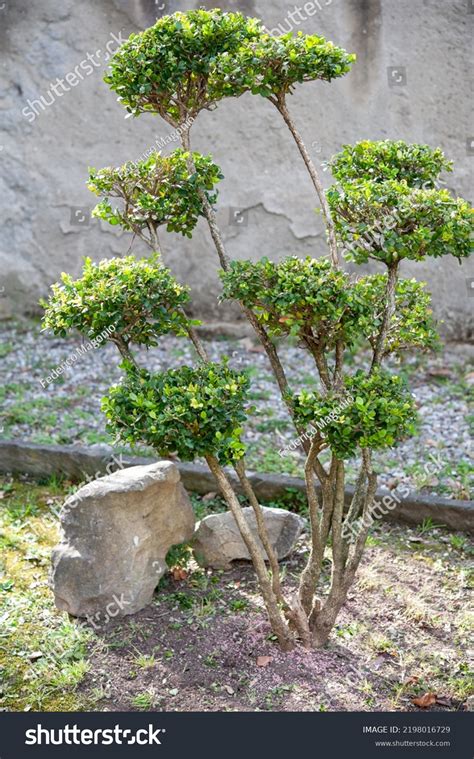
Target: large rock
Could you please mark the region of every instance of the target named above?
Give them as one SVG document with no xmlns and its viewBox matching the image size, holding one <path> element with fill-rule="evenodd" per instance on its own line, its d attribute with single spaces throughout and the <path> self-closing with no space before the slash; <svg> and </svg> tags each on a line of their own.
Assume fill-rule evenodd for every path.
<svg viewBox="0 0 474 759">
<path fill-rule="evenodd" d="M 81 488 L 65 502 L 61 513 L 62 541 L 53 549 L 51 581 L 57 607 L 75 616 L 88 618 L 92 624 L 100 626 L 110 618 L 134 613 L 150 603 L 155 588 L 166 567 L 165 557 L 170 547 L 192 538 L 195 520 L 191 503 L 181 483 L 178 470 L 172 462 L 160 462 L 145 466 L 135 466 L 98 479 Z"/>
<path fill-rule="evenodd" d="M 207 566 L 223 569 L 229 569 L 233 560 L 249 560 L 250 556 L 241 536 L 232 513 L 229 511 L 224 513 L 214 514 L 207 516 L 197 524 L 193 544 L 193 548 L 197 561 L 203 566 Z M 283 509 L 263 507 L 265 522 L 271 542 L 279 559 L 286 557 L 292 550 L 305 525 L 305 520 L 299 516 Z M 255 536 L 257 536 L 255 515 L 252 508 L 246 507 L 243 512 Z"/>
</svg>

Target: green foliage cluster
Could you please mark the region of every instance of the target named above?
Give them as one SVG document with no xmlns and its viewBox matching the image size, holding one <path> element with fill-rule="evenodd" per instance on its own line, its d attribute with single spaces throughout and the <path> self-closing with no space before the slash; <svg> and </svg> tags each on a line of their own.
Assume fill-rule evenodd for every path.
<svg viewBox="0 0 474 759">
<path fill-rule="evenodd" d="M 194 10 L 161 17 L 154 26 L 138 34 L 132 34 L 111 59 L 110 70 L 105 80 L 131 115 L 136 116 L 143 112 L 149 111 L 158 113 L 168 121 L 177 125 L 190 117 L 195 117 L 200 110 L 211 107 L 225 95 L 234 94 L 220 78 L 211 77 L 220 55 L 231 56 L 243 45 L 259 37 L 265 32 L 259 20 L 246 17 L 239 13 L 228 13 L 215 9 L 210 11 Z"/>
<path fill-rule="evenodd" d="M 128 373 L 121 383 L 111 388 L 108 395 L 103 399 L 102 408 L 108 419 L 108 428 L 121 440 L 127 443 L 144 443 L 151 446 L 162 455 L 176 454 L 183 460 L 191 460 L 207 454 L 215 454 L 223 465 L 235 462 L 243 456 L 245 449 L 240 437 L 246 417 L 245 406 L 249 381 L 246 374 L 232 370 L 224 363 L 209 363 L 194 368 L 186 366 L 156 374 L 144 370 Z"/>
<path fill-rule="evenodd" d="M 307 35 L 299 32 L 295 35 L 290 33 L 275 37 L 267 34 L 241 47 L 236 53 L 220 56 L 216 63 L 214 76 L 226 87 L 226 94 L 233 95 L 248 91 L 254 94 L 277 99 L 291 92 L 297 83 L 316 80 L 330 81 L 347 73 L 356 57 L 321 36 Z"/>
<path fill-rule="evenodd" d="M 401 140 L 395 141 L 391 140 L 373 141 L 364 140 L 351 145 L 344 145 L 341 151 L 334 156 L 328 164 L 335 179 L 345 183 L 349 181 L 367 179 L 380 182 L 389 180 L 404 181 L 411 187 L 433 187 L 436 180 L 442 171 L 452 171 L 452 163 L 446 159 L 442 150 L 421 144 L 410 144 Z"/>
<path fill-rule="evenodd" d="M 414 350 L 433 350 L 439 346 L 439 338 L 432 312 L 430 295 L 426 290 L 426 284 L 415 279 L 406 279 L 400 278 L 397 282 L 395 296 L 395 310 L 391 319 L 384 345 L 384 355 L 409 349 Z M 360 331 L 369 341 L 373 349 L 382 324 L 384 299 L 387 283 L 387 275 L 377 274 L 365 276 L 355 283 L 356 297 L 361 299 L 366 306 L 364 314 L 359 323 Z"/>
<path fill-rule="evenodd" d="M 82 276 L 76 280 L 63 272 L 60 283 L 52 285 L 52 293 L 48 301 L 44 301 L 45 314 L 43 320 L 43 327 L 60 336 L 66 336 L 69 330 L 75 329 L 92 339 L 108 328 L 115 327 L 112 337 L 123 336 L 125 341 L 148 346 L 156 345 L 158 336 L 169 333 L 185 336 L 187 321 L 180 308 L 189 300 L 188 288 L 178 284 L 169 271 L 161 262 L 156 253 L 148 259 L 136 259 L 132 255 L 122 258 L 105 259 L 97 264 L 86 257 Z"/>
<path fill-rule="evenodd" d="M 299 258 L 294 256 L 275 263 L 264 257 L 256 262 L 247 260 L 231 262 L 229 271 L 220 273 L 223 286 L 223 298 L 238 300 L 253 311 L 259 320 L 274 336 L 289 335 L 311 340 L 321 346 L 332 348 L 336 340 L 342 337 L 347 341 L 351 341 L 365 306 L 352 287 L 348 273 L 333 269 L 328 259 Z"/>
<path fill-rule="evenodd" d="M 427 256 L 435 257 L 450 254 L 459 259 L 469 256 L 471 251 L 471 237 L 474 230 L 473 211 L 469 204 L 461 198 L 453 198 L 448 190 L 411 187 L 405 181 L 389 180 L 383 182 L 360 179 L 334 186 L 326 192 L 333 217 L 337 234 L 344 247 L 348 257 L 359 264 L 367 262 L 369 258 L 383 262 L 389 266 L 403 259 L 422 260 Z"/>
<path fill-rule="evenodd" d="M 223 285 L 223 298 L 238 300 L 252 311 L 273 336 L 291 335 L 319 349 L 331 350 L 339 339 L 349 345 L 357 338 L 366 338 L 373 348 L 382 323 L 387 275 L 370 275 L 354 281 L 343 271 L 333 269 L 329 261 L 324 259 L 288 257 L 276 264 L 264 257 L 256 262 L 245 260 L 231 262 L 229 270 L 220 274 Z M 397 281 L 395 314 L 385 341 L 384 354 L 401 351 L 408 348 L 425 349 L 437 347 L 437 335 L 430 305 L 430 297 L 423 284 L 413 279 L 401 279 Z"/>
<path fill-rule="evenodd" d="M 103 219 L 112 225 L 118 225 L 128 232 L 165 225 L 168 232 L 177 232 L 189 238 L 203 211 L 201 192 L 205 194 L 210 203 L 215 203 L 218 194 L 212 190 L 222 177 L 219 167 L 213 163 L 211 157 L 193 153 L 192 160 L 195 170 L 190 170 L 189 161 L 191 154 L 181 149 L 177 149 L 167 157 L 156 151 L 147 160 L 134 163 L 129 162 L 118 168 L 90 169 L 88 188 L 103 199 L 93 210 L 93 216 Z M 111 198 L 120 199 L 121 208 L 111 206 Z"/>
<path fill-rule="evenodd" d="M 360 370 L 352 376 L 344 378 L 344 392 L 324 395 L 316 392 L 304 391 L 294 395 L 293 400 L 296 417 L 302 426 L 323 424 L 322 433 L 331 448 L 339 459 L 348 459 L 356 455 L 358 447 L 376 450 L 391 447 L 404 436 L 413 434 L 416 417 L 415 403 L 401 378 L 377 368 L 372 374 L 368 375 Z"/>
</svg>

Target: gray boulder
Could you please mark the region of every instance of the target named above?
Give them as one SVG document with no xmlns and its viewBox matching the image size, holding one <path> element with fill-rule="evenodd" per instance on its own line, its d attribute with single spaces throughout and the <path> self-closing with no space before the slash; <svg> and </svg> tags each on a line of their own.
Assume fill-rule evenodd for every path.
<svg viewBox="0 0 474 759">
<path fill-rule="evenodd" d="M 100 478 L 82 487 L 64 503 L 61 513 L 62 541 L 53 549 L 51 581 L 57 607 L 77 617 L 86 617 L 93 626 L 102 626 L 112 617 L 133 614 L 151 602 L 155 587 L 166 569 L 165 556 L 171 546 L 190 540 L 194 531 L 195 518 L 191 503 L 181 483 L 177 467 L 172 462 L 159 462 L 151 465 L 131 467 Z"/>
<path fill-rule="evenodd" d="M 214 514 L 207 516 L 197 524 L 192 546 L 197 560 L 202 566 L 224 569 L 230 569 L 232 560 L 250 560 L 249 554 L 238 529 L 232 513 L 229 511 L 224 513 Z M 264 518 L 271 542 L 279 559 L 286 557 L 291 553 L 298 538 L 305 526 L 305 520 L 296 514 L 283 509 L 263 507 Z M 245 507 L 243 512 L 255 536 L 257 537 L 256 522 L 255 515 L 251 507 Z"/>
</svg>

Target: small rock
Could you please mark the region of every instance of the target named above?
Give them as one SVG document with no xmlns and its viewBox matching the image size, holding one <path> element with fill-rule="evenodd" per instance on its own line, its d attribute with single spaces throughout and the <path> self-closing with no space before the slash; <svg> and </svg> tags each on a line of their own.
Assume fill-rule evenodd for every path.
<svg viewBox="0 0 474 759">
<path fill-rule="evenodd" d="M 219 569 L 230 569 L 232 560 L 249 560 L 250 557 L 231 512 L 208 515 L 197 524 L 192 546 L 197 560 L 199 564 Z M 293 549 L 298 538 L 305 526 L 305 520 L 296 514 L 283 509 L 263 507 L 263 511 L 265 522 L 270 539 L 279 559 L 288 556 Z M 257 537 L 255 516 L 252 507 L 245 507 L 243 512 L 255 536 Z"/>
<path fill-rule="evenodd" d="M 29 661 L 33 662 L 43 657 L 43 653 L 40 651 L 36 651 L 29 654 L 28 653 L 28 657 Z"/>
</svg>

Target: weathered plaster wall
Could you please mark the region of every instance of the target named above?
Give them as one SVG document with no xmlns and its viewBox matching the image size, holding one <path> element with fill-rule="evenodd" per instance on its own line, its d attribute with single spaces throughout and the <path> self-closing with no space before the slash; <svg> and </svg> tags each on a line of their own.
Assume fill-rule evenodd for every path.
<svg viewBox="0 0 474 759">
<path fill-rule="evenodd" d="M 157 14 L 199 6 L 202 2 L 155 2 L 151 0 L 53 1 L 10 0 L 0 12 L 0 292 L 0 316 L 31 310 L 62 270 L 78 273 L 84 255 L 98 259 L 127 252 L 131 238 L 95 221 L 80 224 L 82 207 L 91 208 L 94 200 L 85 186 L 88 165 L 101 166 L 138 158 L 159 137 L 171 131 L 163 121 L 151 115 L 124 120 L 125 113 L 103 81 L 105 47 L 112 34 L 124 36 L 153 23 Z M 345 142 L 389 137 L 440 145 L 455 162 L 455 172 L 446 179 L 449 186 L 469 198 L 473 158 L 467 142 L 474 131 L 471 118 L 469 63 L 473 15 L 466 0 L 320 0 L 314 14 L 294 29 L 321 33 L 359 55 L 351 74 L 329 85 L 316 82 L 299 88 L 290 105 L 315 160 L 322 162 Z M 315 196 L 292 139 L 272 106 L 262 99 L 247 96 L 222 103 L 215 112 L 202 115 L 193 128 L 194 148 L 211 153 L 224 170 L 217 215 L 231 256 L 241 257 L 320 254 L 325 246 L 321 221 L 314 212 Z M 205 224 L 201 221 L 192 241 L 162 233 L 166 259 L 178 277 L 192 284 L 196 308 L 215 318 L 230 314 L 217 305 L 216 259 Z M 467 282 L 474 272 L 470 264 L 460 267 L 452 258 L 404 268 L 427 280 L 451 333 L 466 338 L 472 330 L 472 303 Z M 97 66 L 74 86 L 30 122 L 22 113 L 28 101 L 44 95 L 49 102 L 50 83 L 64 76 L 98 49 Z M 225 9 L 237 9 L 262 18 L 269 29 L 283 22 L 295 5 L 281 0 L 245 0 L 218 3 Z"/>
</svg>

